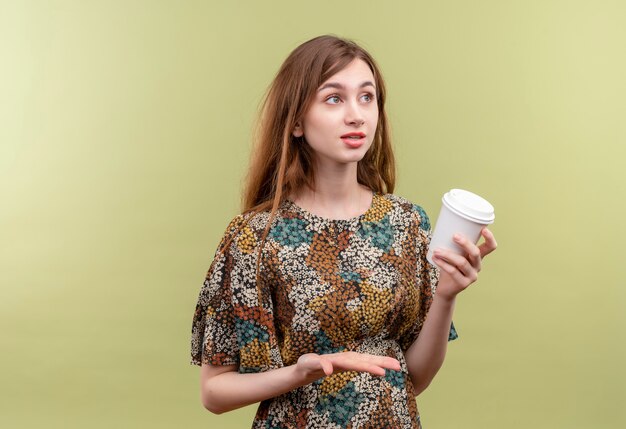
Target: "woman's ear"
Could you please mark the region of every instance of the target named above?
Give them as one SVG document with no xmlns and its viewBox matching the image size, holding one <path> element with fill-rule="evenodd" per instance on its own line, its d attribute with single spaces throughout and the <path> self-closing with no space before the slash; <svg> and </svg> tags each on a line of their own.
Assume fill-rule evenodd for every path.
<svg viewBox="0 0 626 429">
<path fill-rule="evenodd" d="M 292 133 L 294 137 L 298 138 L 303 136 L 303 131 L 301 126 L 299 122 L 296 122 L 294 129 Z"/>
</svg>

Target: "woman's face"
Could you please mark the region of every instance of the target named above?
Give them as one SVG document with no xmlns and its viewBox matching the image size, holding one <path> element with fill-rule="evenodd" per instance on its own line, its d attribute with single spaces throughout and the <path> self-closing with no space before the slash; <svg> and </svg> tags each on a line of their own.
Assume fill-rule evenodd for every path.
<svg viewBox="0 0 626 429">
<path fill-rule="evenodd" d="M 371 145 L 373 141 L 378 121 L 378 107 L 376 97 L 375 79 L 368 65 L 360 59 L 355 59 L 346 67 L 331 77 L 318 88 L 311 105 L 304 117 L 302 123 L 296 125 L 293 135 L 300 138 L 302 134 L 315 153 L 317 162 L 346 164 L 361 160 Z"/>
</svg>

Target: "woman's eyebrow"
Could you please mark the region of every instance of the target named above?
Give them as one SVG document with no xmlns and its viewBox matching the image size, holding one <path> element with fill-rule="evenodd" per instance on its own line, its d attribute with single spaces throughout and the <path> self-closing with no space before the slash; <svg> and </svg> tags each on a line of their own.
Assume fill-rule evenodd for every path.
<svg viewBox="0 0 626 429">
<path fill-rule="evenodd" d="M 345 90 L 345 86 L 339 83 L 334 82 L 330 82 L 323 85 L 323 86 L 318 89 L 318 92 L 323 90 L 327 88 L 334 88 L 338 89 Z M 365 81 L 358 87 L 361 88 L 368 86 L 372 86 L 375 90 L 375 85 L 370 81 Z"/>
</svg>

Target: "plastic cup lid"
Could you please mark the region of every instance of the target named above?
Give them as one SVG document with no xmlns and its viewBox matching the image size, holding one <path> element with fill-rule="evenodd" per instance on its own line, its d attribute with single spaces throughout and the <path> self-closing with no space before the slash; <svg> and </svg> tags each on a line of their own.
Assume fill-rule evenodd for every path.
<svg viewBox="0 0 626 429">
<path fill-rule="evenodd" d="M 485 224 L 490 224 L 494 222 L 495 218 L 494 207 L 488 201 L 473 193 L 462 189 L 452 189 L 442 197 L 442 201 L 450 210 L 462 217 L 475 222 Z"/>
</svg>

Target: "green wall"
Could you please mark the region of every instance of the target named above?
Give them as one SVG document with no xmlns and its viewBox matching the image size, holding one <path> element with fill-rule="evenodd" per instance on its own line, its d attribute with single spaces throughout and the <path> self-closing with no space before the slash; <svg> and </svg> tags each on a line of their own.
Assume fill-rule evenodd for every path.
<svg viewBox="0 0 626 429">
<path fill-rule="evenodd" d="M 216 417 L 203 409 L 199 399 L 199 369 L 188 364 L 191 320 L 200 286 L 226 223 L 238 212 L 240 185 L 245 172 L 252 124 L 261 96 L 286 55 L 301 42 L 326 32 L 353 38 L 370 50 L 382 67 L 389 88 L 389 111 L 399 163 L 398 193 L 422 205 L 435 221 L 442 194 L 454 186 L 471 190 L 493 201 L 498 218 L 493 226 L 500 248 L 486 260 L 480 281 L 459 297 L 454 319 L 461 339 L 450 344 L 446 363 L 431 387 L 417 399 L 425 428 L 626 428 L 625 262 L 624 247 L 626 100 L 626 5 L 620 1 L 335 1 L 0 1 L 0 222 L 1 426 L 14 428 L 165 428 L 250 427 L 254 406 Z"/>
</svg>

